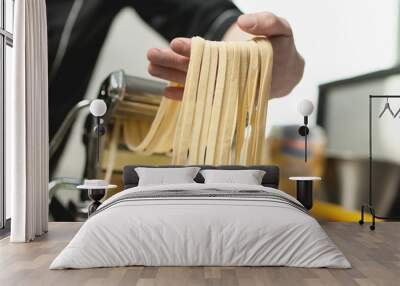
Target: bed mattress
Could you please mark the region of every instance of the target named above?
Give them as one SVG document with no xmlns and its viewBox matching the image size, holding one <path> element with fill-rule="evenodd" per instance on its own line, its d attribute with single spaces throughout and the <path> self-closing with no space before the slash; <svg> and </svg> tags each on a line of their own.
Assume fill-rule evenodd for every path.
<svg viewBox="0 0 400 286">
<path fill-rule="evenodd" d="M 350 263 L 327 235 L 318 223 L 297 200 L 281 191 L 263 186 L 228 184 L 184 184 L 134 187 L 121 192 L 105 201 L 99 208 L 85 223 L 72 240 L 50 265 L 50 269 L 109 267 L 136 265 L 153 266 L 277 266 L 351 268 Z"/>
</svg>

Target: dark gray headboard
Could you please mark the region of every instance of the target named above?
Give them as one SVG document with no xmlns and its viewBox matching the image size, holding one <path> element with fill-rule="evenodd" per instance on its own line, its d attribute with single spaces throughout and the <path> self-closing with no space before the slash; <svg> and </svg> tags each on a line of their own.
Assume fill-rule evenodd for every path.
<svg viewBox="0 0 400 286">
<path fill-rule="evenodd" d="M 233 170 L 242 170 L 251 169 L 262 170 L 266 171 L 262 181 L 262 185 L 267 187 L 278 188 L 279 184 L 279 169 L 277 166 L 269 165 L 240 166 L 238 165 L 218 166 L 196 165 L 202 169 L 210 169 Z M 124 189 L 135 187 L 138 185 L 139 178 L 135 170 L 136 167 L 150 167 L 154 168 L 159 167 L 185 167 L 183 166 L 172 166 L 170 165 L 158 166 L 129 165 L 124 167 L 123 174 Z M 199 172 L 195 179 L 196 183 L 204 183 L 204 179 Z"/>
</svg>

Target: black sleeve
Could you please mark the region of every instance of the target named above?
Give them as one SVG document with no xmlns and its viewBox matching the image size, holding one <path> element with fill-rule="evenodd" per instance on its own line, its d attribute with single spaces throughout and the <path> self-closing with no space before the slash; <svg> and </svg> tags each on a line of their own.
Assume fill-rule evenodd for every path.
<svg viewBox="0 0 400 286">
<path fill-rule="evenodd" d="M 176 37 L 184 37 L 201 36 L 213 40 L 219 40 L 230 26 L 235 22 L 237 18 L 241 13 L 239 9 L 229 0 L 141 0 L 137 0 L 131 3 L 138 13 L 148 24 L 169 41 Z"/>
</svg>

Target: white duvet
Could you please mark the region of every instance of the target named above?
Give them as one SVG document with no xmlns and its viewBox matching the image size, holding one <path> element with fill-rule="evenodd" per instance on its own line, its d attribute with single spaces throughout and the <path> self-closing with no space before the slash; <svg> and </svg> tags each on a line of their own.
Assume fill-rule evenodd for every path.
<svg viewBox="0 0 400 286">
<path fill-rule="evenodd" d="M 278 190 L 255 185 L 207 184 L 180 184 L 172 185 L 137 187 L 125 190 L 104 202 L 100 207 L 104 209 L 90 218 L 81 228 L 72 240 L 50 265 L 50 269 L 108 267 L 135 265 L 158 266 L 271 266 L 316 267 L 351 268 L 350 264 L 314 218 L 289 204 L 255 198 L 237 198 L 233 197 L 219 198 L 208 197 L 156 198 L 123 201 L 113 204 L 116 200 L 133 192 L 180 190 L 193 190 L 204 191 L 211 189 L 222 191 L 257 190 L 284 196 L 297 204 L 301 204 L 290 196 Z"/>
</svg>

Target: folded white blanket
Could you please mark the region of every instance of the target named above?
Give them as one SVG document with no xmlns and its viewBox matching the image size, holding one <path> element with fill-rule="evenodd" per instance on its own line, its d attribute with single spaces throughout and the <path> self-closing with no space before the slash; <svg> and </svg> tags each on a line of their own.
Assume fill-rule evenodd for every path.
<svg viewBox="0 0 400 286">
<path fill-rule="evenodd" d="M 261 186 L 230 184 L 178 184 L 161 186 L 147 186 L 132 188 L 119 193 L 104 202 L 96 213 L 82 227 L 70 243 L 51 264 L 50 269 L 103 267 L 135 265 L 158 266 L 186 266 L 203 265 L 226 266 L 281 266 L 349 268 L 350 264 L 325 233 L 316 220 L 309 215 L 299 202 L 290 196 L 278 190 Z"/>
</svg>

